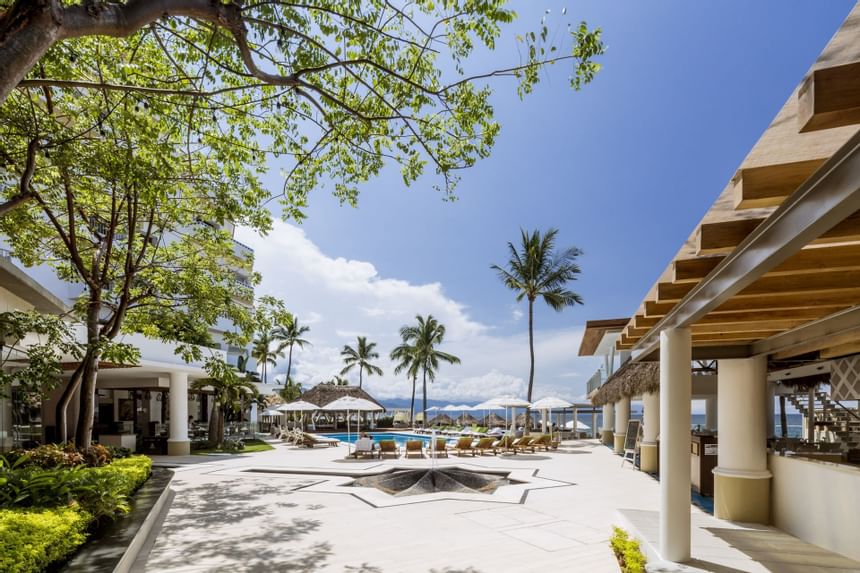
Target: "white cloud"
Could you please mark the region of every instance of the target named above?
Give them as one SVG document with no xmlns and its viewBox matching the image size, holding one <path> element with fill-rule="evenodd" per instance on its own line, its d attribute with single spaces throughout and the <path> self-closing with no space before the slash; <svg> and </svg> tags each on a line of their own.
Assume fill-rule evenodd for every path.
<svg viewBox="0 0 860 573">
<path fill-rule="evenodd" d="M 428 385 L 428 397 L 453 401 L 479 401 L 502 394 L 526 395 L 529 365 L 527 332 L 504 336 L 496 333 L 495 325 L 482 324 L 470 317 L 467 306 L 446 296 L 441 283 L 415 284 L 395 278 L 380 277 L 373 263 L 330 256 L 322 252 L 299 227 L 276 221 L 273 231 L 264 239 L 244 229 L 237 230 L 237 238 L 255 249 L 255 266 L 264 278 L 256 293 L 278 296 L 311 330 L 306 336 L 313 344 L 305 349 L 293 349 L 293 377 L 307 387 L 330 378 L 343 367 L 339 350 L 361 333 L 377 343 L 384 376 L 364 377 L 366 388 L 380 399 L 410 397 L 412 383 L 403 375 L 395 376 L 387 353 L 399 342 L 398 330 L 402 325 L 412 323 L 416 314 L 431 314 L 447 326 L 445 349 L 461 357 L 462 365 L 443 365 L 435 382 Z M 596 367 L 596 360 L 576 358 L 576 352 L 582 333 L 581 326 L 560 330 L 535 330 L 537 364 L 534 398 L 552 394 L 572 398 L 584 392 L 584 382 Z M 518 320 L 522 314 L 520 309 L 500 308 L 501 323 L 508 311 Z M 286 371 L 286 360 L 281 360 L 275 371 Z M 357 383 L 358 374 L 350 371 L 349 378 Z M 582 374 L 572 381 L 571 370 Z"/>
<path fill-rule="evenodd" d="M 512 317 L 514 321 L 519 321 L 524 315 L 523 311 L 518 308 L 514 307 L 512 310 Z"/>
</svg>

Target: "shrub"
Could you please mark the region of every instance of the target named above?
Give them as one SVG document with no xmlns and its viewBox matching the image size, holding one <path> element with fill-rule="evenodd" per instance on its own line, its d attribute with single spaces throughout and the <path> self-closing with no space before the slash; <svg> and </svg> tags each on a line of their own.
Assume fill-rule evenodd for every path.
<svg viewBox="0 0 860 573">
<path fill-rule="evenodd" d="M 613 526 L 613 535 L 610 539 L 610 545 L 619 563 L 622 573 L 645 573 L 646 558 L 641 551 L 639 541 L 634 539 L 630 539 L 628 533 L 624 530 L 618 527 Z"/>
<path fill-rule="evenodd" d="M 239 451 L 244 450 L 245 446 L 244 442 L 236 440 L 225 440 L 222 445 L 221 450 L 227 452 Z"/>
<path fill-rule="evenodd" d="M 86 464 L 91 467 L 98 467 L 103 466 L 111 462 L 113 457 L 110 451 L 104 446 L 97 444 L 93 444 L 80 452 Z"/>
<path fill-rule="evenodd" d="M 108 445 L 106 448 L 110 454 L 112 459 L 121 459 L 129 457 L 133 454 L 132 450 L 128 448 L 124 447 L 120 447 Z"/>
<path fill-rule="evenodd" d="M 54 444 L 47 444 L 28 450 L 20 450 L 9 453 L 6 457 L 7 461 L 13 463 L 20 458 L 27 457 L 26 465 L 30 465 L 47 469 L 51 468 L 70 467 L 84 463 L 84 457 L 71 446 L 62 447 Z"/>
<path fill-rule="evenodd" d="M 11 573 L 28 573 L 42 571 L 51 563 L 68 557 L 86 538 L 85 530 L 92 517 L 77 507 L 62 507 L 50 509 L 10 509 L 0 510 L 0 571 Z"/>
</svg>

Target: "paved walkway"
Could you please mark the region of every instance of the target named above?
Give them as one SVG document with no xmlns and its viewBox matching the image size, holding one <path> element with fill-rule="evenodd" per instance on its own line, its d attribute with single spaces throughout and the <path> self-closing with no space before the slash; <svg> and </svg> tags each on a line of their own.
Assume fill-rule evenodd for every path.
<svg viewBox="0 0 860 573">
<path fill-rule="evenodd" d="M 172 486 L 175 495 L 147 555 L 134 566 L 137 572 L 191 572 L 216 571 L 412 573 L 515 573 L 563 571 L 618 573 L 618 566 L 607 544 L 612 525 L 653 516 L 658 506 L 658 483 L 646 475 L 620 465 L 620 459 L 598 443 L 590 440 L 566 443 L 557 453 L 439 460 L 440 464 L 463 464 L 510 469 L 543 480 L 523 486 L 522 495 L 472 500 L 416 501 L 397 497 L 397 505 L 379 506 L 372 496 L 353 495 L 357 489 L 340 486 L 348 479 L 325 475 L 269 473 L 300 468 L 313 472 L 351 472 L 377 467 L 380 461 L 344 461 L 346 447 L 303 449 L 277 444 L 276 450 L 243 456 L 167 458 L 156 460 L 179 465 Z M 726 542 L 716 550 L 708 548 L 705 570 L 724 572 L 768 570 L 752 556 Z M 735 528 L 694 508 L 694 523 L 700 527 Z M 384 465 L 413 466 L 430 465 L 430 460 L 384 460 Z M 830 573 L 853 569 L 821 569 Z M 623 517 L 616 509 L 625 508 Z"/>
</svg>

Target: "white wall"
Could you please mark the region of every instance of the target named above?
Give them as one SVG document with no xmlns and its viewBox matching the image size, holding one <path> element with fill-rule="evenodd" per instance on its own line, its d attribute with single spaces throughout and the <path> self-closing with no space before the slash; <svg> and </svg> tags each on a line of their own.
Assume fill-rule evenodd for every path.
<svg viewBox="0 0 860 573">
<path fill-rule="evenodd" d="M 769 468 L 773 475 L 772 484 L 772 508 L 775 526 L 782 530 L 808 542 L 860 561 L 860 545 L 857 540 L 860 524 L 860 468 L 775 455 L 769 455 L 768 460 Z"/>
</svg>

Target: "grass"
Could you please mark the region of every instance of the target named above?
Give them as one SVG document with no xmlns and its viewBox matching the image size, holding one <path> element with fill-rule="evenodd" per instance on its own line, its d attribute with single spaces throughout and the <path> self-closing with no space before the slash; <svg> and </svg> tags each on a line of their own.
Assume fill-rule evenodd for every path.
<svg viewBox="0 0 860 573">
<path fill-rule="evenodd" d="M 205 449 L 193 450 L 191 454 L 198 455 L 207 455 L 212 453 L 219 454 L 244 454 L 272 450 L 275 448 L 264 441 L 258 440 L 245 440 L 245 449 L 239 450 Z"/>
</svg>

